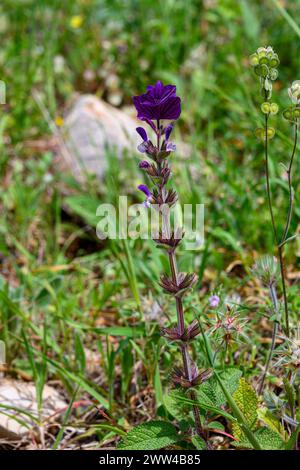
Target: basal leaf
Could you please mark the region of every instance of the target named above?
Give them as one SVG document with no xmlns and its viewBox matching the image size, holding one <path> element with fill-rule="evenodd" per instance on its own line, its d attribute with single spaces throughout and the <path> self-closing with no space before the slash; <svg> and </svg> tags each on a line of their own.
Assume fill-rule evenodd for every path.
<svg viewBox="0 0 300 470">
<path fill-rule="evenodd" d="M 173 444 L 183 438 L 177 432 L 175 427 L 169 423 L 161 421 L 150 421 L 150 422 L 142 424 L 130 430 L 118 446 L 117 448 L 121 450 L 152 450 L 161 449 Z"/>
<path fill-rule="evenodd" d="M 285 448 L 285 444 L 278 434 L 268 428 L 265 427 L 257 429 L 254 434 L 256 438 L 261 446 L 262 450 L 282 450 Z M 235 447 L 245 449 L 251 449 L 253 448 L 249 441 L 244 437 L 240 442 L 232 443 Z"/>
<path fill-rule="evenodd" d="M 243 414 L 250 429 L 256 429 L 258 414 L 257 416 L 258 400 L 255 391 L 251 385 L 247 383 L 245 379 L 241 378 L 239 382 L 239 385 L 233 396 L 233 398 L 239 408 Z M 237 423 L 233 423 L 233 433 L 236 438 L 243 440 L 244 434 L 240 427 Z"/>
<path fill-rule="evenodd" d="M 277 417 L 272 414 L 268 408 L 264 407 L 258 409 L 258 419 L 264 423 L 268 428 L 279 435 L 283 440 L 287 439 L 286 431 L 285 431 L 283 426 Z"/>
</svg>

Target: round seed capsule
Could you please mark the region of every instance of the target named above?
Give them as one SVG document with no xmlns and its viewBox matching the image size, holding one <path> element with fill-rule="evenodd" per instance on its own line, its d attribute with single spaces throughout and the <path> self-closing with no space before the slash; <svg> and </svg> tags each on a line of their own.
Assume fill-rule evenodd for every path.
<svg viewBox="0 0 300 470">
<path fill-rule="evenodd" d="M 273 115 L 277 114 L 279 108 L 278 107 L 277 103 L 271 103 L 270 106 L 270 113 Z"/>
<path fill-rule="evenodd" d="M 269 114 L 270 112 L 270 104 L 269 102 L 265 102 L 261 104 L 261 111 L 265 114 Z"/>
<path fill-rule="evenodd" d="M 262 128 L 256 128 L 254 132 L 256 137 L 260 140 L 264 140 L 265 138 L 265 130 Z"/>
<path fill-rule="evenodd" d="M 300 108 L 296 108 L 295 107 L 294 112 L 293 114 L 296 119 L 298 119 L 300 116 Z"/>
<path fill-rule="evenodd" d="M 250 58 L 250 64 L 253 66 L 255 66 L 259 64 L 259 58 L 257 54 L 255 53 L 251 55 Z"/>
</svg>

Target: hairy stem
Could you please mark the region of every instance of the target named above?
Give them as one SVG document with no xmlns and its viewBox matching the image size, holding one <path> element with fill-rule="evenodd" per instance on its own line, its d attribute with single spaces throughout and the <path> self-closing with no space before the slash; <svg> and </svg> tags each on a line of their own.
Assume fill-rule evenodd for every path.
<svg viewBox="0 0 300 470">
<path fill-rule="evenodd" d="M 278 323 L 279 309 L 277 296 L 276 289 L 274 284 L 271 284 L 269 288 L 271 301 L 272 301 L 274 313 L 276 316 L 275 320 L 273 324 L 272 336 L 271 345 L 264 371 L 260 384 L 258 391 L 258 394 L 261 395 L 263 390 L 265 380 L 269 369 L 273 354 L 275 346 L 276 341 L 276 337 L 278 329 Z"/>
<path fill-rule="evenodd" d="M 191 381 L 192 380 L 191 359 L 189 354 L 188 345 L 186 342 L 181 342 L 180 347 L 183 361 L 184 373 L 187 379 Z M 176 301 L 177 321 L 180 334 L 183 334 L 185 327 L 183 306 L 181 298 L 176 297 Z M 206 436 L 201 423 L 200 415 L 199 410 L 197 406 L 193 406 L 193 412 L 197 434 L 206 441 Z M 172 279 L 177 285 L 178 281 L 178 275 L 177 264 L 175 255 L 174 251 L 169 251 L 169 260 L 172 277 Z M 196 400 L 196 396 L 194 391 L 190 391 L 190 396 L 192 400 Z M 207 443 L 205 444 L 209 447 Z"/>
</svg>

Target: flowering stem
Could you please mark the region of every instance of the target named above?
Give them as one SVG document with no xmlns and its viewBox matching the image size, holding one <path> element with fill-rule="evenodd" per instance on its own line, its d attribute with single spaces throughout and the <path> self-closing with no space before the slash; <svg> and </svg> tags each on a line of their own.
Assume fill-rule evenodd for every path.
<svg viewBox="0 0 300 470">
<path fill-rule="evenodd" d="M 180 347 L 182 356 L 184 372 L 185 377 L 190 381 L 192 381 L 191 359 L 189 353 L 188 346 L 187 342 L 182 341 Z M 182 300 L 179 296 L 174 299 L 176 300 L 177 322 L 179 335 L 183 335 L 185 328 L 184 313 Z M 192 406 L 195 423 L 196 431 L 199 436 L 205 441 L 207 448 L 210 448 L 210 446 L 206 441 L 206 436 L 202 426 L 200 416 L 199 409 L 196 405 Z M 178 271 L 176 258 L 174 250 L 171 250 L 168 252 L 170 268 L 173 281 L 178 285 Z M 170 229 L 169 224 L 169 220 L 164 214 L 163 216 L 164 230 L 168 233 Z M 196 395 L 194 391 L 190 391 L 190 397 L 194 402 L 196 399 Z"/>
<path fill-rule="evenodd" d="M 297 124 L 295 130 L 295 140 L 292 154 L 287 172 L 288 176 L 289 194 L 289 205 L 288 214 L 283 237 L 281 241 L 278 236 L 275 220 L 272 204 L 272 199 L 270 183 L 269 166 L 268 143 L 268 122 L 269 114 L 265 114 L 265 166 L 266 180 L 268 204 L 274 236 L 276 244 L 280 267 L 280 271 L 285 317 L 285 328 L 287 337 L 289 337 L 289 315 L 286 286 L 285 275 L 285 269 L 283 251 L 283 247 L 286 240 L 291 218 L 293 202 L 293 193 L 291 179 L 291 173 L 293 161 L 297 144 Z"/>
</svg>

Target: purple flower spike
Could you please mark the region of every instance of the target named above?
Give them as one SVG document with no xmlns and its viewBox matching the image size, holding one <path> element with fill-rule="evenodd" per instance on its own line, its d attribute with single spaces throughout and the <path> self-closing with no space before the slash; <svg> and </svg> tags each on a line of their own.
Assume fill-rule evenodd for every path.
<svg viewBox="0 0 300 470">
<path fill-rule="evenodd" d="M 146 185 L 139 185 L 138 188 L 141 191 L 146 195 L 146 199 L 143 203 L 144 206 L 148 208 L 151 206 L 152 196 L 152 195 L 149 189 Z"/>
<path fill-rule="evenodd" d="M 220 297 L 217 295 L 212 295 L 209 299 L 209 305 L 214 308 L 218 307 L 220 301 Z"/>
<path fill-rule="evenodd" d="M 142 120 L 155 120 L 157 121 L 163 119 L 170 120 L 174 120 L 178 119 L 181 113 L 181 102 L 180 98 L 176 96 L 176 87 L 173 85 L 164 85 L 159 81 L 153 86 L 148 86 L 145 94 L 133 97 L 133 102 L 137 111 L 137 117 Z"/>
<path fill-rule="evenodd" d="M 147 142 L 148 140 L 147 132 L 146 132 L 144 128 L 140 127 L 137 127 L 136 130 L 137 132 L 141 137 L 143 141 L 143 142 Z"/>
</svg>

